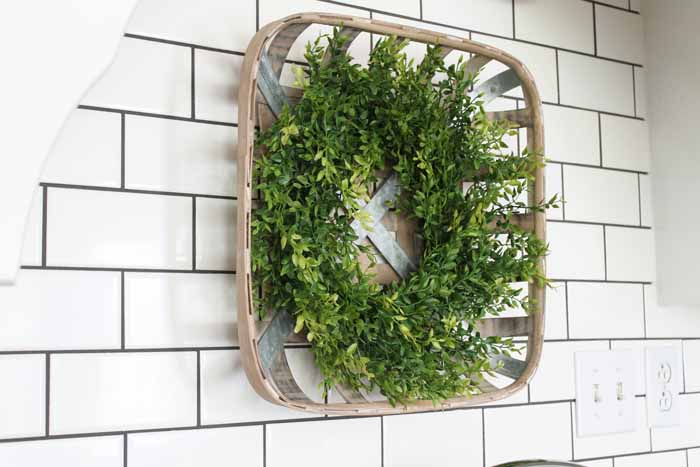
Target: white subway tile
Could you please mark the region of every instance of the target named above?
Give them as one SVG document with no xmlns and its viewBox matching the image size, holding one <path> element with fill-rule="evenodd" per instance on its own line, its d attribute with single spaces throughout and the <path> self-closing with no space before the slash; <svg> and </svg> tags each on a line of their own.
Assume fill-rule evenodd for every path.
<svg viewBox="0 0 700 467">
<path fill-rule="evenodd" d="M 336 467 L 379 467 L 381 463 L 381 431 L 379 418 L 365 418 L 361 419 L 353 419 L 273 424 L 267 426 L 267 467 L 284 467 L 292 465 L 302 465 L 306 467 L 325 467 L 329 465 Z M 300 449 L 300 445 L 311 449 Z"/>
<path fill-rule="evenodd" d="M 565 166 L 563 179 L 566 199 L 565 211 L 566 219 L 571 220 L 605 223 L 639 225 L 639 196 L 637 175 L 633 173 L 575 166 Z"/>
<path fill-rule="evenodd" d="M 684 451 L 676 451 L 672 452 L 660 453 L 620 457 L 615 460 L 615 467 L 657 467 L 661 466 L 666 467 L 689 467 L 686 461 L 686 456 Z"/>
<path fill-rule="evenodd" d="M 235 276 L 228 274 L 208 274 L 132 273 L 126 272 L 125 277 L 125 342 L 127 348 L 211 347 L 237 345 Z"/>
<path fill-rule="evenodd" d="M 654 269 L 654 243 L 652 230 L 620 227 L 606 227 L 607 272 L 609 280 L 639 281 L 653 281 L 655 276 Z"/>
<path fill-rule="evenodd" d="M 646 452 L 651 449 L 650 442 L 649 430 L 646 426 L 646 411 L 644 398 L 636 398 L 637 407 L 635 413 L 637 417 L 636 426 L 636 430 L 632 432 L 621 433 L 584 437 L 580 437 L 574 431 L 574 458 L 579 459 L 602 457 L 632 453 L 642 452 Z M 574 427 L 576 427 L 576 407 L 574 402 L 573 405 Z"/>
<path fill-rule="evenodd" d="M 547 227 L 547 238 L 550 248 L 550 253 L 547 259 L 547 273 L 549 277 L 559 279 L 605 279 L 603 226 L 553 222 L 548 222 Z"/>
<path fill-rule="evenodd" d="M 166 119 L 135 116 L 126 116 L 126 188 L 231 196 L 236 196 L 236 152 L 237 130 L 228 126 L 188 122 Z"/>
<path fill-rule="evenodd" d="M 600 161 L 599 127 L 597 114 L 593 112 L 551 105 L 544 105 L 545 145 L 545 154 L 547 158 L 556 161 L 592 165 L 599 165 Z"/>
<path fill-rule="evenodd" d="M 646 383 L 645 348 L 656 347 L 675 347 L 680 354 L 682 351 L 682 343 L 678 340 L 630 340 L 614 341 L 611 342 L 611 348 L 615 350 L 629 350 L 634 351 L 634 355 L 636 362 L 636 383 L 635 394 L 640 395 L 646 394 Z M 682 367 L 682 362 L 678 361 L 678 368 Z"/>
<path fill-rule="evenodd" d="M 282 419 L 300 418 L 308 415 L 268 402 L 259 396 L 250 385 L 244 372 L 239 350 L 213 350 L 201 352 L 201 416 L 203 424 L 212 424 L 235 423 Z M 302 351 L 300 349 L 289 349 L 286 354 Z"/>
<path fill-rule="evenodd" d="M 635 86 L 636 102 L 636 116 L 643 118 L 647 117 L 648 100 L 647 96 L 646 75 L 647 77 L 646 68 L 634 67 Z"/>
<path fill-rule="evenodd" d="M 47 158 L 45 167 L 40 178 L 43 182 L 99 186 L 119 187 L 121 182 L 121 122 L 122 116 L 118 113 L 78 109 L 74 109 L 65 122 Z"/>
<path fill-rule="evenodd" d="M 603 460 L 588 461 L 580 463 L 582 467 L 614 467 L 612 459 L 601 459 Z"/>
<path fill-rule="evenodd" d="M 72 266 L 153 268 L 169 268 L 188 269 L 192 267 L 192 199 L 188 197 L 64 189 L 49 189 L 47 252 L 47 263 L 51 265 Z"/>
<path fill-rule="evenodd" d="M 509 37 L 513 37 L 512 16 L 512 2 L 504 0 L 433 0 L 423 4 L 423 19 L 448 25 L 477 31 Z"/>
<path fill-rule="evenodd" d="M 700 308 L 696 306 L 666 306 L 658 303 L 656 288 L 656 284 L 648 284 L 644 286 L 647 329 L 647 337 L 653 338 L 689 337 L 693 338 L 700 335 Z"/>
<path fill-rule="evenodd" d="M 696 392 L 700 391 L 700 340 L 687 340 L 683 342 L 684 371 L 685 375 L 684 379 L 685 383 L 685 391 L 692 392 Z"/>
<path fill-rule="evenodd" d="M 676 427 L 656 428 L 652 428 L 652 447 L 654 451 L 684 448 L 685 447 L 696 447 L 700 445 L 700 394 L 688 394 L 680 396 L 681 425 Z"/>
<path fill-rule="evenodd" d="M 472 34 L 472 40 L 493 46 L 511 54 L 521 60 L 534 76 L 542 101 L 557 102 L 557 79 L 556 58 L 554 49 L 478 34 Z M 484 82 L 489 78 L 507 69 L 506 66 L 493 61 L 487 65 L 479 75 L 479 82 Z M 506 94 L 508 95 L 522 97 L 522 90 L 518 88 Z"/>
<path fill-rule="evenodd" d="M 41 354 L 31 354 L 29 355 L 0 355 L 0 372 L 3 381 L 0 385 L 0 438 L 13 438 L 37 436 L 42 436 L 45 432 L 45 421 L 46 357 Z M 0 460 L 3 456 L 0 447 Z M 6 464 L 0 462 L 0 465 L 12 465 Z"/>
<path fill-rule="evenodd" d="M 651 157 L 648 126 L 646 122 L 634 119 L 607 115 L 601 115 L 602 160 L 604 166 L 646 172 L 650 170 Z"/>
<path fill-rule="evenodd" d="M 483 465 L 482 426 L 482 413 L 477 410 L 441 412 L 384 417 L 384 466 L 389 467 L 417 467 L 431 465 L 438 465 L 442 467 L 472 466 Z"/>
<path fill-rule="evenodd" d="M 399 14 L 416 18 L 420 17 L 420 0 L 344 0 L 344 3 L 356 6 L 369 8 L 395 14 Z"/>
<path fill-rule="evenodd" d="M 105 437 L 90 437 L 44 440 L 4 443 L 0 443 L 0 465 L 11 467 L 36 467 L 40 466 L 63 467 L 123 467 L 123 436 L 107 436 Z"/>
<path fill-rule="evenodd" d="M 515 34 L 517 38 L 592 54 L 594 51 L 593 20 L 592 4 L 578 0 L 540 0 L 532 2 L 515 2 Z"/>
<path fill-rule="evenodd" d="M 622 64 L 587 56 L 559 51 L 559 76 L 561 103 L 586 108 L 628 115 L 634 115 L 634 102 L 632 76 L 632 72 L 629 65 Z"/>
<path fill-rule="evenodd" d="M 29 213 L 26 221 L 24 233 L 21 260 L 21 264 L 36 266 L 41 265 L 42 261 L 43 223 L 43 188 L 37 187 L 34 192 Z"/>
<path fill-rule="evenodd" d="M 48 270 L 31 270 L 25 269 L 20 271 L 16 286 L 0 288 L 0 350 L 48 350 L 118 348 L 120 344 L 120 276 L 118 272 Z"/>
<path fill-rule="evenodd" d="M 121 42 L 114 62 L 93 86 L 82 100 L 82 104 L 87 105 L 189 117 L 191 112 L 191 57 L 190 48 L 125 37 Z"/>
<path fill-rule="evenodd" d="M 566 287 L 564 283 L 552 283 L 551 287 L 547 288 L 546 293 L 545 338 L 549 340 L 560 339 L 567 339 L 567 332 Z"/>
<path fill-rule="evenodd" d="M 261 426 L 184 430 L 130 434 L 128 438 L 128 466 L 133 467 L 150 467 L 157 466 L 180 467 L 227 467 L 233 465 L 249 467 L 263 467 L 263 430 Z"/>
<path fill-rule="evenodd" d="M 608 341 L 588 341 L 584 342 L 546 342 L 538 369 L 530 383 L 530 401 L 551 401 L 575 399 L 574 359 L 574 353 L 579 351 L 592 350 L 607 350 L 609 346 Z"/>
<path fill-rule="evenodd" d="M 198 269 L 209 270 L 235 270 L 236 264 L 237 208 L 236 201 L 232 200 L 205 198 L 196 198 L 196 265 Z"/>
<path fill-rule="evenodd" d="M 199 119 L 232 123 L 237 122 L 238 114 L 238 97 L 240 76 L 243 57 L 236 55 L 205 50 L 195 50 L 195 117 Z"/>
<path fill-rule="evenodd" d="M 700 449 L 696 448 L 697 449 L 692 449 L 688 450 L 688 467 L 700 467 Z"/>
<path fill-rule="evenodd" d="M 644 226 L 653 226 L 653 220 L 652 190 L 650 176 L 648 175 L 639 175 L 640 201 L 640 224 Z"/>
<path fill-rule="evenodd" d="M 533 458 L 571 459 L 571 430 L 570 403 L 558 403 L 556 404 L 485 409 L 485 465 L 494 465 L 510 461 Z M 537 420 L 538 430 L 532 430 L 533 420 Z"/>
<path fill-rule="evenodd" d="M 644 311 L 643 288 L 641 284 L 596 283 L 577 282 L 568 282 L 569 323 L 570 337 L 575 338 L 644 337 Z"/>
<path fill-rule="evenodd" d="M 195 352 L 146 352 L 142 353 L 90 353 L 56 354 L 51 356 L 50 434 L 59 434 L 186 426 L 196 425 L 197 403 L 197 356 Z"/>
<path fill-rule="evenodd" d="M 256 19 L 256 0 L 239 0 L 234 2 L 223 0 L 208 0 L 193 2 L 186 0 L 146 0 L 138 3 L 126 28 L 129 33 L 172 40 L 228 50 L 245 51 L 250 40 L 255 33 Z"/>
<path fill-rule="evenodd" d="M 273 21 L 301 12 L 321 12 L 348 15 L 369 18 L 369 11 L 347 6 L 313 0 L 297 0 L 293 2 L 286 0 L 259 0 L 259 14 L 261 26 Z M 304 57 L 306 44 L 314 41 L 322 34 L 328 34 L 332 33 L 332 28 L 327 26 L 312 25 L 303 32 L 293 44 L 287 56 L 287 60 L 306 61 Z M 369 35 L 361 34 L 352 44 L 348 51 L 351 56 L 356 58 L 361 63 L 366 63 L 370 47 Z M 323 39 L 321 44 L 325 46 L 327 42 Z M 389 20 L 395 22 L 399 20 Z"/>
<path fill-rule="evenodd" d="M 644 62 L 644 43 L 643 24 L 641 15 L 601 6 L 595 6 L 597 47 L 598 55 L 601 56 L 640 64 Z"/>
</svg>

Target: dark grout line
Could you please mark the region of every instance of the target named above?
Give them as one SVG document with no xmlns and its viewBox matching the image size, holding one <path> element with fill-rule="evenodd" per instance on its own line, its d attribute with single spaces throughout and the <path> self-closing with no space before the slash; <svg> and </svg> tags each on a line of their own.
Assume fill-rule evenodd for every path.
<svg viewBox="0 0 700 467">
<path fill-rule="evenodd" d="M 42 233 L 41 256 L 41 265 L 46 267 L 47 257 L 47 221 L 48 215 L 47 211 L 48 205 L 48 190 L 46 186 L 42 186 Z"/>
<path fill-rule="evenodd" d="M 648 172 L 619 168 L 595 165 L 569 162 L 550 159 L 546 162 L 560 164 L 564 166 L 572 166 L 588 168 L 596 169 L 601 170 L 613 171 L 643 175 L 648 175 Z"/>
<path fill-rule="evenodd" d="M 381 466 L 384 467 L 385 463 L 385 452 L 384 454 L 385 449 L 384 428 L 384 416 L 380 416 L 380 434 L 381 456 Z"/>
<path fill-rule="evenodd" d="M 116 272 L 151 273 L 173 273 L 218 274 L 235 274 L 235 270 L 207 270 L 201 269 L 194 271 L 191 269 L 170 269 L 148 268 L 99 267 L 85 266 L 44 266 L 22 265 L 20 269 L 35 270 L 52 270 L 75 271 L 93 271 Z"/>
<path fill-rule="evenodd" d="M 192 196 L 192 245 L 192 269 L 193 271 L 197 269 L 196 266 L 197 251 L 196 246 L 196 235 L 197 231 L 196 226 L 196 196 Z"/>
<path fill-rule="evenodd" d="M 571 449 L 571 454 L 570 458 L 572 459 L 575 457 L 574 444 L 574 418 L 573 407 L 574 403 L 572 401 L 570 404 L 570 427 Z"/>
<path fill-rule="evenodd" d="M 548 277 L 549 280 L 553 282 L 561 282 L 584 283 L 597 283 L 620 284 L 637 284 L 650 285 L 653 283 L 649 281 L 635 281 L 615 280 L 593 279 L 557 278 Z"/>
<path fill-rule="evenodd" d="M 190 81 L 191 79 L 190 87 L 191 97 L 190 95 L 191 103 L 191 118 L 193 121 L 196 117 L 195 116 L 195 48 L 193 47 L 190 49 L 191 53 L 190 65 L 191 67 L 191 72 Z"/>
<path fill-rule="evenodd" d="M 197 407 L 196 414 L 196 422 L 198 427 L 202 426 L 201 419 L 201 351 L 197 349 L 196 354 L 197 361 L 196 370 L 196 375 L 197 379 L 196 388 Z"/>
<path fill-rule="evenodd" d="M 598 56 L 597 32 L 596 13 L 596 3 L 593 3 L 592 6 L 593 31 L 594 49 L 594 56 Z"/>
<path fill-rule="evenodd" d="M 512 16 L 512 33 L 513 39 L 516 39 L 516 28 L 515 9 L 515 0 L 511 0 Z"/>
<path fill-rule="evenodd" d="M 161 43 L 171 45 L 186 47 L 200 50 L 223 53 L 233 55 L 244 56 L 245 52 L 201 45 L 187 42 L 179 41 L 148 36 L 130 33 L 125 33 L 123 36 L 128 38 Z"/>
<path fill-rule="evenodd" d="M 644 328 L 643 326 L 644 338 L 647 339 L 648 337 L 647 325 L 646 302 L 646 285 L 642 285 L 642 303 L 643 307 L 642 308 L 643 312 Z"/>
<path fill-rule="evenodd" d="M 606 231 L 606 227 L 607 226 L 603 225 L 603 242 L 604 264 L 604 275 L 606 282 L 608 278 L 608 269 L 607 250 Z"/>
<path fill-rule="evenodd" d="M 635 120 L 641 121 L 645 121 L 645 118 L 641 117 L 602 110 L 591 108 L 582 107 L 574 105 L 555 102 L 549 101 L 542 101 L 542 104 L 552 106 L 597 113 L 602 115 L 606 115 Z M 519 101 L 524 101 L 524 99 L 520 97 L 511 96 L 507 95 L 503 95 L 498 98 Z"/>
<path fill-rule="evenodd" d="M 556 69 L 557 91 L 557 104 L 561 104 L 560 80 L 559 63 L 559 50 L 555 50 L 555 65 Z"/>
<path fill-rule="evenodd" d="M 554 223 L 576 224 L 585 225 L 590 225 L 608 227 L 617 227 L 635 229 L 647 230 L 651 230 L 651 227 L 631 224 L 623 224 L 607 223 L 587 221 L 567 220 L 551 219 L 547 219 L 547 222 Z"/>
<path fill-rule="evenodd" d="M 636 67 L 632 66 L 632 86 L 633 94 L 634 114 L 636 116 L 638 116 L 637 106 L 636 89 L 636 85 L 635 68 Z"/>
<path fill-rule="evenodd" d="M 419 0 L 419 13 L 420 19 L 422 22 L 423 18 L 423 0 Z"/>
<path fill-rule="evenodd" d="M 482 419 L 482 461 L 483 467 L 486 467 L 486 445 L 485 424 L 485 411 L 482 407 L 481 411 Z"/>
<path fill-rule="evenodd" d="M 195 119 L 188 117 L 139 111 L 106 107 L 89 105 L 79 105 L 77 108 L 85 110 L 89 110 L 106 112 L 119 113 L 129 115 L 145 117 L 166 119 L 170 120 L 206 124 L 235 127 L 239 126 L 235 123 L 202 119 Z"/>
<path fill-rule="evenodd" d="M 128 438 L 127 440 L 128 434 L 124 432 L 123 437 L 123 467 L 127 467 L 128 463 Z"/>
<path fill-rule="evenodd" d="M 228 346 L 213 346 L 209 347 L 205 346 L 195 347 L 179 347 L 139 348 L 117 348 L 85 349 L 56 349 L 52 350 L 48 349 L 34 350 L 0 350 L 0 355 L 31 355 L 44 354 L 48 355 L 77 354 L 88 354 L 105 353 L 107 354 L 120 353 L 126 354 L 131 353 L 153 353 L 176 352 L 220 351 L 240 350 L 240 345 L 232 345 Z M 310 348 L 312 344 L 306 343 L 287 343 L 284 345 L 286 349 L 303 349 Z"/>
<path fill-rule="evenodd" d="M 49 437 L 50 433 L 50 373 L 51 365 L 50 354 L 46 352 L 45 359 L 45 423 L 45 436 Z"/>
<path fill-rule="evenodd" d="M 121 162 L 120 171 L 121 169 L 120 178 L 120 187 L 125 189 L 125 179 L 126 171 L 125 173 L 126 163 L 126 121 L 125 115 L 122 111 L 120 119 L 121 123 L 121 143 L 120 152 Z"/>
<path fill-rule="evenodd" d="M 267 457 L 266 453 L 267 449 L 267 440 L 266 442 L 267 434 L 267 428 L 266 430 L 267 425 L 263 423 L 262 428 L 263 444 L 262 442 L 263 450 L 263 467 L 267 467 Z"/>
<path fill-rule="evenodd" d="M 637 176 L 638 194 L 639 222 L 639 226 L 643 226 L 642 219 L 642 211 L 641 190 L 641 177 L 638 173 Z"/>
<path fill-rule="evenodd" d="M 568 282 L 564 282 L 565 302 L 565 309 L 566 331 L 566 340 L 570 340 L 570 330 L 569 307 L 569 301 Z"/>
<path fill-rule="evenodd" d="M 572 49 L 569 49 L 517 38 L 491 33 L 438 22 L 415 17 L 367 7 L 363 7 L 356 5 L 335 0 L 317 0 L 323 3 L 327 3 L 349 7 L 355 9 L 413 21 L 425 23 L 427 25 L 433 25 L 453 29 L 459 31 L 474 33 L 496 38 L 503 39 L 525 44 L 537 46 L 544 48 L 566 52 L 621 64 L 645 67 L 641 64 L 613 58 L 600 56 Z M 623 11 L 629 11 L 624 8 Z"/>
<path fill-rule="evenodd" d="M 602 118 L 600 113 L 598 113 L 598 127 L 599 135 L 598 133 L 599 141 L 599 159 L 600 167 L 603 167 L 603 158 L 602 129 Z"/>
<path fill-rule="evenodd" d="M 565 196 L 564 173 L 564 164 L 560 164 L 561 178 L 561 195 L 562 201 L 561 205 L 562 213 L 562 220 L 566 220 L 565 210 L 566 200 Z"/>
<path fill-rule="evenodd" d="M 63 189 L 68 189 L 94 191 L 103 191 L 123 193 L 130 193 L 152 195 L 183 197 L 195 197 L 219 199 L 232 200 L 237 200 L 236 196 L 219 195 L 198 193 L 172 192 L 168 191 L 150 190 L 113 187 L 69 184 L 45 182 L 41 182 L 39 186 Z"/>
<path fill-rule="evenodd" d="M 121 293 L 120 291 L 121 299 L 121 303 L 120 307 L 121 317 L 121 349 L 126 349 L 125 340 L 125 275 L 124 271 L 120 271 Z"/>
<path fill-rule="evenodd" d="M 625 12 L 638 15 L 641 13 L 639 12 L 631 9 L 631 5 L 629 8 L 620 7 L 615 5 L 613 5 L 596 0 L 580 0 L 589 3 L 596 4 L 600 6 Z M 629 0 L 628 0 L 628 4 L 630 3 Z"/>
</svg>

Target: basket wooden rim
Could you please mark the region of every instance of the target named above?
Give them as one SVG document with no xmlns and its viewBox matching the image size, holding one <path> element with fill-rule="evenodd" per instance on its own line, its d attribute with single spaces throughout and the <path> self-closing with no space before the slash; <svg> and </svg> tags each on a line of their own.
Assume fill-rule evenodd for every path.
<svg viewBox="0 0 700 467">
<path fill-rule="evenodd" d="M 437 405 L 430 401 L 417 401 L 405 406 L 392 406 L 386 401 L 334 403 L 325 404 L 307 399 L 295 400 L 283 392 L 263 371 L 257 346 L 261 335 L 252 304 L 251 249 L 250 215 L 252 206 L 251 174 L 256 122 L 256 103 L 259 63 L 269 41 L 282 31 L 294 25 L 317 24 L 355 29 L 364 32 L 402 37 L 413 41 L 432 44 L 437 43 L 446 48 L 470 53 L 500 62 L 512 70 L 519 79 L 528 112 L 527 145 L 530 150 L 542 155 L 544 148 L 544 133 L 541 100 L 532 75 L 518 59 L 494 47 L 466 39 L 412 27 L 359 17 L 321 13 L 299 13 L 270 23 L 261 28 L 249 43 L 242 66 L 239 92 L 238 131 L 237 265 L 236 269 L 237 307 L 237 323 L 242 363 L 249 382 L 257 393 L 267 401 L 293 409 L 316 413 L 338 415 L 377 415 L 450 409 L 491 403 L 510 396 L 524 388 L 532 377 L 539 363 L 543 347 L 545 298 L 544 287 L 529 283 L 528 292 L 536 307 L 531 314 L 517 323 L 519 327 L 526 330 L 527 340 L 527 352 L 522 372 L 510 385 L 474 396 L 451 398 Z M 536 168 L 534 183 L 529 189 L 530 203 L 544 199 L 544 167 Z M 530 213 L 532 231 L 542 240 L 546 239 L 546 221 L 544 212 Z M 545 263 L 542 257 L 538 266 L 544 271 Z"/>
</svg>

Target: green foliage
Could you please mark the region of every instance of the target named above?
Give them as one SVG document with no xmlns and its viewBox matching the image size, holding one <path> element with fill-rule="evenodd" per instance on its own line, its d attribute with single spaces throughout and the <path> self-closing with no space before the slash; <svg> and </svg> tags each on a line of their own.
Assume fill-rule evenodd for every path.
<svg viewBox="0 0 700 467">
<path fill-rule="evenodd" d="M 417 66 L 402 53 L 405 43 L 393 37 L 381 40 L 372 51 L 368 68 L 359 67 L 341 48 L 345 40 L 336 30 L 324 48 L 319 40 L 307 46 L 308 67 L 302 100 L 293 108 L 286 108 L 272 128 L 258 136 L 257 144 L 267 149 L 254 166 L 263 203 L 253 214 L 253 276 L 265 292 L 256 307 L 261 312 L 288 309 L 296 318 L 296 332 L 306 331 L 327 390 L 338 383 L 368 392 L 378 388 L 394 404 L 420 399 L 440 401 L 453 396 L 479 393 L 478 383 L 489 370 L 488 355 L 514 351 L 512 340 L 481 336 L 474 328 L 475 321 L 516 306 L 529 310 L 529 303 L 511 283 L 519 281 L 547 282 L 537 265 L 546 252 L 546 244 L 511 223 L 514 213 L 547 208 L 550 202 L 531 206 L 519 201 L 541 159 L 536 154 L 506 154 L 503 138 L 513 130 L 487 120 L 480 102 L 466 97 L 475 77 L 465 75 L 463 63 L 445 66 L 438 47 L 429 46 L 424 59 Z M 369 200 L 367 186 L 376 181 L 376 171 L 391 166 L 399 175 L 403 193 L 396 208 L 417 220 L 425 246 L 419 269 L 404 281 L 384 286 L 370 283 L 370 275 L 362 270 L 357 259 L 366 248 L 355 245 L 356 236 L 349 224 L 360 216 L 361 200 Z M 464 191 L 463 180 L 478 181 Z M 503 233 L 495 234 L 492 223 L 497 221 Z M 432 83 L 437 72 L 444 79 Z"/>
</svg>

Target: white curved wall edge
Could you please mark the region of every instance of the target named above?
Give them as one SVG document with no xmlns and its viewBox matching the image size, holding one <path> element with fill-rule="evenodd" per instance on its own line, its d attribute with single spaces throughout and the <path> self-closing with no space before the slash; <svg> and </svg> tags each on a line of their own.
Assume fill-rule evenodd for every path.
<svg viewBox="0 0 700 467">
<path fill-rule="evenodd" d="M 13 284 L 18 273 L 25 228 L 32 199 L 44 162 L 63 123 L 84 94 L 113 61 L 120 40 L 137 0 L 17 0 L 3 5 L 3 13 L 0 17 L 0 48 L 4 68 L 0 77 L 0 126 L 2 130 L 0 140 L 0 258 L 0 285 Z"/>
</svg>

